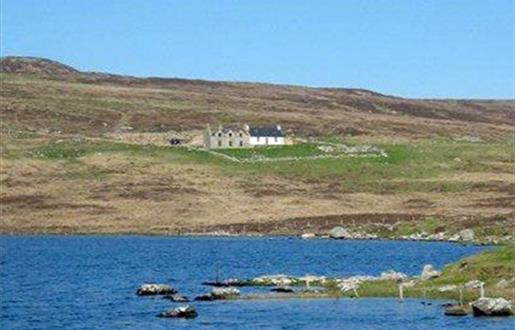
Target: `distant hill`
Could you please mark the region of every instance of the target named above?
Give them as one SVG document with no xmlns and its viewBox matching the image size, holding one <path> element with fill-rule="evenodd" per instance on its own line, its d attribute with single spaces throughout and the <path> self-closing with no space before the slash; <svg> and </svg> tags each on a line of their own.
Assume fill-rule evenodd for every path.
<svg viewBox="0 0 515 330">
<path fill-rule="evenodd" d="M 367 135 L 410 138 L 425 137 L 456 137 L 472 135 L 492 139 L 504 139 L 511 136 L 514 117 L 513 100 L 417 100 L 388 96 L 362 89 L 318 88 L 257 83 L 219 82 L 171 78 L 143 78 L 95 72 L 82 72 L 71 67 L 48 59 L 29 57 L 5 57 L 0 59 L 0 71 L 2 75 L 0 118 L 3 124 L 30 130 L 44 129 L 92 135 L 116 131 L 129 127 L 136 131 L 190 130 L 202 128 L 208 123 L 214 124 L 271 123 L 281 123 L 291 132 L 308 135 Z"/>
</svg>

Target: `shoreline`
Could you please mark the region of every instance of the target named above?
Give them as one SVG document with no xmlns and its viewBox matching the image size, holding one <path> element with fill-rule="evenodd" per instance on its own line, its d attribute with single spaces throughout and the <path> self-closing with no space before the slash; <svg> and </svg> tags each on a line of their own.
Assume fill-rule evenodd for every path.
<svg viewBox="0 0 515 330">
<path fill-rule="evenodd" d="M 23 232 L 0 232 L 0 236 L 9 237 L 32 237 L 39 236 L 50 237 L 54 236 L 61 237 L 69 237 L 74 236 L 79 237 L 83 236 L 100 237 L 146 237 L 179 238 L 219 238 L 228 239 L 247 238 L 280 238 L 297 239 L 305 241 L 330 240 L 331 241 L 387 241 L 410 242 L 447 243 L 463 245 L 486 246 L 502 246 L 511 242 L 500 240 L 497 242 L 477 240 L 471 241 L 465 241 L 426 239 L 409 239 L 396 237 L 352 238 L 343 238 L 339 239 L 330 237 L 326 235 L 306 238 L 295 234 L 281 234 L 259 233 L 241 233 L 235 234 L 225 233 L 223 234 L 215 232 L 209 233 L 200 232 L 196 233 L 161 233 L 119 232 L 108 232 L 104 233 L 100 232 Z"/>
</svg>

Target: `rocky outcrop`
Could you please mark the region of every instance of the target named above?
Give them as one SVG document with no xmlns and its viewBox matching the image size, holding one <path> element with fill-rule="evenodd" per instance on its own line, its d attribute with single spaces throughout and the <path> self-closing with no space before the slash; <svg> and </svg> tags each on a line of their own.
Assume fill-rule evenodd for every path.
<svg viewBox="0 0 515 330">
<path fill-rule="evenodd" d="M 266 275 L 255 278 L 252 281 L 253 283 L 261 285 L 287 286 L 292 284 L 296 279 L 290 276 L 289 276 L 282 274 L 279 274 L 275 275 Z"/>
<path fill-rule="evenodd" d="M 240 291 L 236 288 L 234 287 L 218 287 L 213 289 L 210 293 L 196 297 L 195 300 L 198 301 L 206 301 L 221 300 L 225 300 L 237 297 L 240 295 Z"/>
<path fill-rule="evenodd" d="M 214 288 L 211 293 L 215 298 L 217 300 L 221 300 L 230 298 L 235 297 L 240 295 L 240 290 L 234 287 L 227 287 L 225 288 Z"/>
<path fill-rule="evenodd" d="M 198 316 L 198 314 L 194 306 L 190 305 L 183 305 L 171 310 L 163 312 L 159 314 L 158 313 L 158 317 L 169 318 L 194 318 Z"/>
<path fill-rule="evenodd" d="M 329 237 L 335 239 L 345 239 L 352 238 L 352 236 L 349 231 L 348 232 L 345 228 L 337 226 L 337 227 L 332 228 L 329 232 Z"/>
<path fill-rule="evenodd" d="M 174 289 L 174 288 L 169 285 L 165 284 L 142 284 L 138 289 L 136 293 L 138 296 L 157 295 L 161 295 L 174 294 L 178 292 Z"/>
<path fill-rule="evenodd" d="M 481 298 L 471 303 L 472 310 L 474 316 L 509 316 L 514 314 L 513 307 L 510 302 L 503 298 Z"/>
<path fill-rule="evenodd" d="M 440 287 L 439 286 L 437 290 L 440 292 L 449 292 L 458 290 L 458 286 L 453 284 L 449 284 L 451 285 L 445 285 Z"/>
<path fill-rule="evenodd" d="M 459 232 L 460 239 L 463 241 L 473 241 L 475 237 L 474 232 L 472 229 L 464 229 Z"/>
<path fill-rule="evenodd" d="M 390 281 L 400 282 L 408 278 L 408 275 L 407 275 L 403 273 L 390 270 L 391 271 L 383 272 L 379 278 L 379 280 L 383 280 Z"/>
<path fill-rule="evenodd" d="M 423 268 L 420 278 L 424 281 L 429 280 L 433 278 L 439 277 L 441 274 L 441 272 L 435 269 L 434 268 L 431 264 L 426 264 Z"/>
<path fill-rule="evenodd" d="M 459 305 L 452 305 L 447 307 L 446 306 L 444 314 L 448 316 L 465 316 L 467 315 L 467 311 L 465 310 L 463 306 Z"/>
<path fill-rule="evenodd" d="M 172 294 L 164 295 L 163 298 L 166 299 L 170 300 L 174 302 L 189 302 L 189 299 L 186 297 L 176 293 L 177 294 Z"/>
</svg>

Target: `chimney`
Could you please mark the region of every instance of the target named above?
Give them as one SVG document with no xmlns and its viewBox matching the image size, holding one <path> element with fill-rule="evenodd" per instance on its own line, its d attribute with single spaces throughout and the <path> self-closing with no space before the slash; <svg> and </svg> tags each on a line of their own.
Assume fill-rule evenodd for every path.
<svg viewBox="0 0 515 330">
<path fill-rule="evenodd" d="M 280 125 L 276 125 L 277 128 L 280 132 L 282 129 Z"/>
<path fill-rule="evenodd" d="M 247 132 L 251 129 L 250 128 L 248 124 L 244 124 L 244 126 L 243 126 L 245 131 Z"/>
</svg>

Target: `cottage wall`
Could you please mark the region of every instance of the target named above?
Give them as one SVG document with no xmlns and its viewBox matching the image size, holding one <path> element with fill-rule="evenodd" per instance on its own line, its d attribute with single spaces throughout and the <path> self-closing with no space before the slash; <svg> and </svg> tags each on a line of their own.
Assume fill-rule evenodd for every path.
<svg viewBox="0 0 515 330">
<path fill-rule="evenodd" d="M 205 142 L 206 147 L 211 149 L 224 148 L 236 148 L 249 147 L 249 136 L 246 132 L 240 131 L 236 132 L 228 131 L 217 131 L 205 137 Z"/>
<path fill-rule="evenodd" d="M 284 145 L 285 141 L 284 137 L 256 137 L 252 136 L 251 138 L 250 136 L 250 145 Z"/>
</svg>

